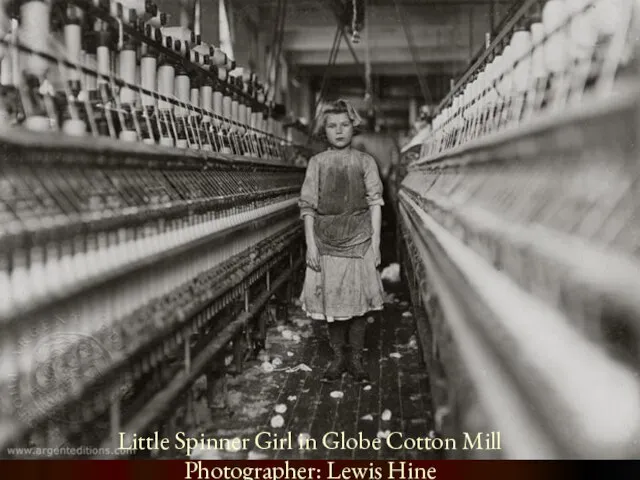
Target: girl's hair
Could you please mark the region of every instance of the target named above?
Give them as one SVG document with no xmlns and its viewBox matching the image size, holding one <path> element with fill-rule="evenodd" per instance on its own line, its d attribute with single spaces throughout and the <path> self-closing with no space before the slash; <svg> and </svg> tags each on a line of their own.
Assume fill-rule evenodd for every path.
<svg viewBox="0 0 640 480">
<path fill-rule="evenodd" d="M 326 140 L 325 128 L 327 117 L 331 114 L 346 114 L 350 120 L 354 129 L 354 134 L 358 134 L 364 122 L 354 107 L 347 101 L 342 99 L 338 99 L 325 105 L 319 115 L 314 131 L 314 136 L 323 140 Z"/>
</svg>

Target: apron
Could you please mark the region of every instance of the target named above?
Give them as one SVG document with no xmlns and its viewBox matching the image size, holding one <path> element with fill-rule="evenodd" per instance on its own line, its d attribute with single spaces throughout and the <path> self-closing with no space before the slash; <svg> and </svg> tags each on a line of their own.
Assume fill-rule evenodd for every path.
<svg viewBox="0 0 640 480">
<path fill-rule="evenodd" d="M 362 258 L 370 245 L 373 232 L 364 179 L 364 171 L 358 157 L 350 148 L 348 151 L 335 151 L 335 157 L 319 164 L 318 181 L 318 204 L 314 227 L 319 253 L 325 255 L 343 257 Z"/>
</svg>

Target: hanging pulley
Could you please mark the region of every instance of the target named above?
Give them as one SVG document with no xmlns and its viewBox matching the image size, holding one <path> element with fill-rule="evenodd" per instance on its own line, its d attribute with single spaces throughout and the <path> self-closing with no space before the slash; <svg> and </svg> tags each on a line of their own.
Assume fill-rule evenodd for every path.
<svg viewBox="0 0 640 480">
<path fill-rule="evenodd" d="M 364 27 L 365 9 L 364 0 L 351 0 L 351 10 L 350 14 L 351 20 L 350 22 L 351 38 L 352 43 L 359 43 L 361 36 L 360 34 Z"/>
</svg>

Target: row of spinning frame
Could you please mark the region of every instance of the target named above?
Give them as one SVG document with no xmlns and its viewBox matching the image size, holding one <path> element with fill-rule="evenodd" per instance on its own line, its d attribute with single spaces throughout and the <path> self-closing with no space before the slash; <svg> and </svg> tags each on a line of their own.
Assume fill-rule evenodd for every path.
<svg viewBox="0 0 640 480">
<path fill-rule="evenodd" d="M 638 40 L 640 31 L 640 4 L 633 0 L 526 0 L 441 104 L 430 131 L 423 131 L 398 193 L 405 257 L 414 303 L 427 313 L 418 323 L 432 381 L 439 427 L 445 435 L 482 431 L 501 431 L 502 452 L 474 450 L 473 457 L 542 458 L 636 458 L 640 451 L 640 335 L 639 182 L 638 141 L 640 105 Z"/>
<path fill-rule="evenodd" d="M 2 34 L 0 160 L 0 458 L 13 446 L 61 447 L 110 447 L 120 430 L 140 434 L 164 428 L 176 419 L 175 405 L 190 397 L 192 383 L 204 373 L 223 372 L 230 348 L 238 368 L 247 351 L 256 351 L 265 340 L 263 307 L 274 295 L 286 303 L 292 276 L 300 266 L 301 233 L 296 204 L 305 170 L 287 164 L 296 147 L 286 142 L 272 102 L 255 77 L 238 68 L 218 48 L 204 44 L 186 28 L 165 26 L 165 16 L 149 3 L 27 1 L 5 2 L 0 10 Z"/>
</svg>

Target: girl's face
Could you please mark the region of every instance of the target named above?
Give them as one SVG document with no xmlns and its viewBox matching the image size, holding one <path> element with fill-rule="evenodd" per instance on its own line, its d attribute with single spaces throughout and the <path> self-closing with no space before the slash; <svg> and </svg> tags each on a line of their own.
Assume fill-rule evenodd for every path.
<svg viewBox="0 0 640 480">
<path fill-rule="evenodd" d="M 349 116 L 345 113 L 341 113 L 339 114 L 329 114 L 326 119 L 325 128 L 326 137 L 331 145 L 337 148 L 344 148 L 350 145 L 353 135 L 353 127 Z"/>
</svg>

